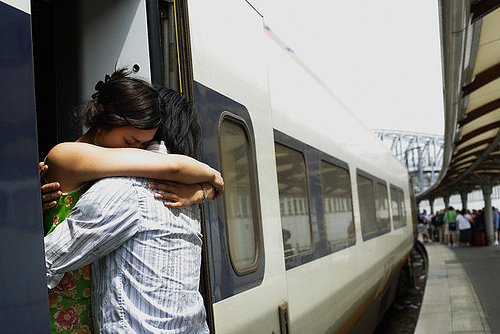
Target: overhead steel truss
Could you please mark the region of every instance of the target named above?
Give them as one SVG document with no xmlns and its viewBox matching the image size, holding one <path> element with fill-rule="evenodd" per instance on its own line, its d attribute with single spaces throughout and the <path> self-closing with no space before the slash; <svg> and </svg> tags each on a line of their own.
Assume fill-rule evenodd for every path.
<svg viewBox="0 0 500 334">
<path fill-rule="evenodd" d="M 391 151 L 406 167 L 412 179 L 415 194 L 418 194 L 430 187 L 436 181 L 443 163 L 444 144 L 444 140 L 443 136 L 429 134 L 408 132 L 389 130 L 375 129 L 374 132 Z"/>
</svg>

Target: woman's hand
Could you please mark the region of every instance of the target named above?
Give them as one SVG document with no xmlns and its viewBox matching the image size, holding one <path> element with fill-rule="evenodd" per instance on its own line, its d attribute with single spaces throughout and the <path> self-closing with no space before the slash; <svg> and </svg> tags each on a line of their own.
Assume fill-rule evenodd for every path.
<svg viewBox="0 0 500 334">
<path fill-rule="evenodd" d="M 43 212 L 55 206 L 57 202 L 57 198 L 59 198 L 63 193 L 59 191 L 60 185 L 58 182 L 53 182 L 49 183 L 41 185 L 41 195 Z M 43 163 L 45 162 L 40 162 L 39 167 L 40 177 L 43 184 L 43 177 L 48 170 L 48 166 Z"/>
<path fill-rule="evenodd" d="M 210 182 L 209 186 L 213 187 L 213 197 L 210 198 L 213 199 L 217 198 L 222 195 L 222 194 L 224 191 L 224 181 L 222 177 L 220 172 L 216 170 L 214 170 L 215 172 L 214 181 Z"/>
<path fill-rule="evenodd" d="M 201 204 L 208 200 L 214 199 L 216 191 L 210 184 L 194 184 L 190 185 L 173 182 L 164 182 L 150 181 L 149 186 L 152 190 L 161 191 L 155 193 L 155 198 L 163 201 L 165 206 L 171 208 L 183 208 L 195 204 Z M 206 195 L 204 193 L 203 187 L 205 187 Z"/>
</svg>

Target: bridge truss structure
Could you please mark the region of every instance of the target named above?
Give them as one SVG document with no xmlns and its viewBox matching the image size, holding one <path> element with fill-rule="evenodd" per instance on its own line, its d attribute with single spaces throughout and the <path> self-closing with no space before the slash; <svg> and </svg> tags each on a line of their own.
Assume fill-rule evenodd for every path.
<svg viewBox="0 0 500 334">
<path fill-rule="evenodd" d="M 443 136 L 428 134 L 407 132 L 391 130 L 374 129 L 373 131 L 376 135 L 407 168 L 413 183 L 414 191 L 416 195 L 424 191 L 432 185 L 437 179 L 443 163 L 444 145 L 444 140 Z"/>
</svg>

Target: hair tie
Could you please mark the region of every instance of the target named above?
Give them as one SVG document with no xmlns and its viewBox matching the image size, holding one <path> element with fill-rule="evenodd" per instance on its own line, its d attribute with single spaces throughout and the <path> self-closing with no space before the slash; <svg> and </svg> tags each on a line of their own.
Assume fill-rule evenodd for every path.
<svg viewBox="0 0 500 334">
<path fill-rule="evenodd" d="M 96 99 L 98 97 L 99 93 L 103 87 L 104 86 L 104 82 L 101 80 L 96 83 L 95 88 L 96 92 L 91 95 L 92 99 Z"/>
<path fill-rule="evenodd" d="M 107 74 L 105 76 L 104 82 L 101 80 L 100 80 L 96 83 L 95 88 L 96 92 L 91 96 L 93 100 L 94 99 L 97 98 L 99 93 L 102 89 L 105 86 L 103 85 L 109 81 L 110 81 L 111 77 Z"/>
<path fill-rule="evenodd" d="M 97 91 L 101 91 L 102 87 L 103 89 L 104 84 L 105 83 L 101 80 L 97 82 L 95 86 L 95 90 Z"/>
</svg>

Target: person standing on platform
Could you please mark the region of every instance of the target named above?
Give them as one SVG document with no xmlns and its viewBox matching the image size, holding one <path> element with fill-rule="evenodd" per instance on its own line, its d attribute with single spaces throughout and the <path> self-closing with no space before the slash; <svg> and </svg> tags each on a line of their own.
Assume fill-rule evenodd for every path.
<svg viewBox="0 0 500 334">
<path fill-rule="evenodd" d="M 466 210 L 463 209 L 462 211 L 458 213 L 456 219 L 457 227 L 460 232 L 459 237 L 461 246 L 470 246 L 471 244 L 471 224 L 469 220 L 471 216 L 467 214 Z M 466 218 L 466 214 L 469 217 L 469 219 Z"/>
<path fill-rule="evenodd" d="M 444 232 L 445 238 L 448 242 L 448 246 L 453 246 L 456 242 L 456 220 L 457 214 L 455 210 L 451 205 L 445 212 L 444 216 L 443 217 L 444 224 L 445 229 L 448 228 L 449 234 L 446 233 L 446 231 Z"/>
<path fill-rule="evenodd" d="M 426 210 L 423 210 L 423 212 L 418 214 L 417 218 L 418 220 L 417 229 L 418 227 L 418 232 L 422 235 L 422 239 L 424 243 L 427 243 L 429 238 L 429 228 L 427 220 L 427 214 Z"/>
<path fill-rule="evenodd" d="M 432 220 L 432 214 L 428 213 L 427 214 L 425 209 L 424 211 L 425 215 L 424 216 L 425 224 L 427 225 L 428 241 L 428 242 L 432 242 L 433 240 L 434 226 L 431 224 Z"/>
<path fill-rule="evenodd" d="M 440 210 L 432 217 L 431 222 L 432 223 L 434 232 L 433 233 L 433 237 L 436 242 L 444 243 L 444 232 L 440 232 L 443 227 L 443 220 L 444 210 Z"/>
<path fill-rule="evenodd" d="M 474 245 L 477 246 L 485 246 L 487 245 L 486 238 L 486 230 L 484 216 L 484 210 L 479 210 L 475 212 L 474 229 Z"/>
</svg>

